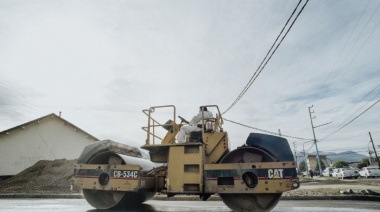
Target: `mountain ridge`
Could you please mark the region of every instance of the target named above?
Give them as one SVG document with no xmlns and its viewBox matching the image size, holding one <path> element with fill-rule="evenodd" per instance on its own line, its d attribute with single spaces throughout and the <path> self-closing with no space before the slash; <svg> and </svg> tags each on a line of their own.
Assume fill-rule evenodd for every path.
<svg viewBox="0 0 380 212">
<path fill-rule="evenodd" d="M 319 155 L 326 155 L 328 160 L 329 158 L 332 162 L 333 163 L 340 160 L 348 162 L 361 162 L 363 158 L 368 158 L 368 156 L 361 154 L 358 153 L 354 151 L 346 151 L 337 153 L 335 152 L 325 152 L 321 151 L 320 150 Z M 303 160 L 304 158 L 305 157 L 303 152 L 297 154 L 297 158 Z M 316 155 L 316 152 L 309 152 L 311 153 L 305 152 L 306 156 L 309 155 Z M 328 162 L 330 162 L 329 159 Z"/>
</svg>

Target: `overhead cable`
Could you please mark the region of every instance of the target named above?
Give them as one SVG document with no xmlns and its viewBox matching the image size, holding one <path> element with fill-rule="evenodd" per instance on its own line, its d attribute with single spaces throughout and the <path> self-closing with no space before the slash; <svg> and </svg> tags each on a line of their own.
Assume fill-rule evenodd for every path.
<svg viewBox="0 0 380 212">
<path fill-rule="evenodd" d="M 241 92 L 231 105 L 221 114 L 224 114 L 230 110 L 242 97 L 247 91 L 256 79 L 260 74 L 261 72 L 265 67 L 268 62 L 281 44 L 284 39 L 285 38 L 299 16 L 302 12 L 309 0 L 306 1 L 306 2 L 298 13 L 297 15 L 290 26 L 287 30 L 285 34 L 275 48 L 271 54 L 270 53 L 285 29 L 296 11 L 302 0 L 300 0 L 293 12 L 282 29 L 280 33 L 271 47 L 255 72 L 252 76 L 249 81 Z M 269 53 L 271 55 L 268 57 Z"/>
<path fill-rule="evenodd" d="M 337 130 L 325 137 L 320 140 L 321 141 L 333 135 L 348 125 L 358 118 L 363 114 L 366 112 L 379 102 L 380 102 L 380 99 L 377 101 L 365 110 L 350 121 L 341 127 Z"/>
<path fill-rule="evenodd" d="M 320 94 L 318 99 L 324 98 L 331 85 L 333 80 L 334 80 L 337 75 L 339 71 L 339 69 L 336 70 L 334 76 L 330 76 L 332 75 L 332 72 L 347 46 L 348 42 L 351 38 L 358 25 L 358 24 L 362 18 L 364 13 L 367 9 L 370 2 L 369 0 L 368 0 L 366 5 L 362 11 L 362 12 L 353 29 L 352 29 L 350 34 L 348 38 L 345 42 L 344 46 L 340 52 L 339 56 L 336 59 L 334 64 L 331 69 L 331 71 L 329 75 L 326 80 L 326 81 L 330 81 L 329 85 L 324 87 L 326 88 L 324 90 L 321 96 Z"/>
<path fill-rule="evenodd" d="M 379 84 L 364 97 L 351 108 L 350 110 L 360 103 L 375 90 L 380 86 L 380 84 Z M 367 103 L 363 105 L 358 109 L 350 116 L 343 121 L 342 123 L 344 123 L 352 117 L 354 116 L 354 114 L 361 110 L 364 106 L 365 106 L 369 103 Z M 378 94 L 370 99 L 370 101 L 377 97 L 380 93 L 379 91 Z M 347 113 L 346 111 L 346 113 L 341 116 L 343 116 Z"/>
<path fill-rule="evenodd" d="M 340 120 L 342 118 L 350 111 L 354 108 L 366 98 L 377 89 L 380 85 L 380 83 L 368 93 L 362 98 L 354 105 L 340 116 L 342 117 L 337 119 L 338 120 Z M 367 103 L 363 105 L 358 109 L 354 112 L 353 111 L 352 115 L 347 118 L 343 121 L 341 122 L 344 123 L 352 117 L 359 111 L 369 103 Z M 368 102 L 369 102 L 375 98 L 380 94 L 380 91 L 379 93 L 372 97 Z M 336 115 L 333 119 L 336 117 L 337 117 Z M 326 131 L 325 129 L 324 132 Z M 337 122 L 336 120 L 335 122 Z"/>
<path fill-rule="evenodd" d="M 240 123 L 230 120 L 229 120 L 225 118 L 222 119 L 224 120 L 235 124 L 249 128 L 254 129 L 258 131 L 264 132 L 270 134 L 279 136 L 284 137 L 296 139 L 301 140 L 308 140 L 312 141 L 312 139 L 301 138 L 299 137 L 290 136 L 273 132 L 266 130 L 261 129 L 254 127 L 250 126 Z"/>
<path fill-rule="evenodd" d="M 360 53 L 363 48 L 366 44 L 369 39 L 372 35 L 379 25 L 379 23 L 374 27 L 372 31 L 357 52 L 357 54 L 351 58 L 350 59 L 350 63 L 346 65 L 346 68 L 341 68 L 346 64 L 344 64 L 354 49 L 359 49 L 354 47 L 356 46 L 356 45 L 359 40 L 362 36 L 365 30 L 372 19 L 376 13 L 380 6 L 380 2 L 373 12 L 360 33 L 351 47 L 348 53 L 345 57 L 343 61 L 337 70 L 335 75 L 331 78 L 332 80 L 331 84 L 325 89 L 325 93 L 328 89 L 334 90 L 337 86 L 338 82 L 345 74 L 350 68 L 352 64 Z M 334 79 L 336 81 L 333 83 Z"/>
</svg>

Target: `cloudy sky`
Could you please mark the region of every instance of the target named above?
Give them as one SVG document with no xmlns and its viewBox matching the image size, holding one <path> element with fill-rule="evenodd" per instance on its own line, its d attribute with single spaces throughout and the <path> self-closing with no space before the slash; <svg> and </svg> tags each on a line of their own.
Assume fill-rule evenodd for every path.
<svg viewBox="0 0 380 212">
<path fill-rule="evenodd" d="M 51 113 L 63 112 L 61 116 L 99 139 L 110 139 L 134 146 L 143 146 L 146 136 L 141 127 L 147 124 L 147 118 L 141 111 L 155 105 L 176 105 L 177 114 L 189 119 L 197 112 L 200 105 L 217 104 L 222 112 L 228 108 L 240 93 L 259 66 L 297 4 L 297 0 L 245 1 L 185 1 L 163 0 L 152 1 L 92 0 L 36 0 L 32 1 L 0 0 L 0 132 L 7 129 Z M 276 52 L 250 88 L 236 105 L 223 115 L 226 119 L 275 133 L 280 129 L 282 134 L 307 139 L 313 139 L 308 107 L 313 105 L 315 126 L 332 123 L 315 129 L 320 151 L 340 151 L 353 150 L 365 154 L 369 140 L 368 132 L 372 133 L 375 144 L 380 145 L 380 104 L 375 104 L 380 98 L 380 1 L 352 0 L 333 1 L 327 0 L 311 0 L 307 5 Z M 257 130 L 226 122 L 224 128 L 229 134 L 232 149 L 242 145 L 249 133 Z M 295 142 L 297 151 L 314 151 L 315 147 L 301 139 L 287 138 L 291 146 Z"/>
</svg>

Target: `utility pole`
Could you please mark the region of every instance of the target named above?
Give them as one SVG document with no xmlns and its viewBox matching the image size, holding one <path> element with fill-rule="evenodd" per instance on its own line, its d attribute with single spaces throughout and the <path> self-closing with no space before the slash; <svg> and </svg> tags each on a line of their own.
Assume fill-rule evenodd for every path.
<svg viewBox="0 0 380 212">
<path fill-rule="evenodd" d="M 315 111 L 311 112 L 310 108 L 311 109 L 313 106 L 313 105 L 309 107 L 307 108 L 309 108 L 309 112 L 311 123 L 314 139 L 314 143 L 316 147 L 317 157 L 318 164 L 319 168 L 320 176 L 322 176 L 322 169 L 319 153 L 317 145 L 317 142 L 314 129 L 315 128 L 313 124 L 311 113 L 315 113 L 313 112 Z"/>
<path fill-rule="evenodd" d="M 309 142 L 311 141 L 307 141 L 307 142 L 304 142 L 303 145 L 303 151 L 304 155 L 303 153 L 305 160 L 305 164 L 307 173 L 309 171 L 307 161 L 307 159 L 304 146 L 305 143 Z"/>
<path fill-rule="evenodd" d="M 368 144 L 372 142 L 370 141 L 367 145 L 369 157 L 369 165 L 367 166 L 372 165 L 372 158 L 370 149 L 368 145 L 370 145 Z"/>
<path fill-rule="evenodd" d="M 297 166 L 298 168 L 297 156 L 296 145 L 295 141 L 293 141 L 294 149 L 294 153 Z"/>
<path fill-rule="evenodd" d="M 376 159 L 378 163 L 379 169 L 380 167 L 380 162 L 376 151 L 372 137 L 370 131 L 369 134 L 371 140 L 375 155 Z"/>
</svg>

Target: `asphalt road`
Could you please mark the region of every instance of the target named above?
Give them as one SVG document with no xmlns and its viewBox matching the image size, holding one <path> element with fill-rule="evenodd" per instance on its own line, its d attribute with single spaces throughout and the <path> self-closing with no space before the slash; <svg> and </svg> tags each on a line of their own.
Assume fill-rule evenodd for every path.
<svg viewBox="0 0 380 212">
<path fill-rule="evenodd" d="M 98 210 L 94 209 L 83 199 L 0 199 L 0 212 L 17 212 L 21 211 L 34 212 L 67 212 L 71 211 L 80 212 L 104 212 L 104 210 Z M 324 201 L 308 200 L 298 201 L 282 200 L 272 211 L 289 211 L 293 212 L 310 211 L 345 211 L 349 212 L 380 211 L 380 202 L 368 201 L 334 201 L 328 200 Z M 140 207 L 136 208 L 132 208 L 125 211 L 148 211 L 152 212 L 165 211 L 171 212 L 186 211 L 190 212 L 195 211 L 219 211 L 232 211 L 224 205 L 222 201 L 166 201 L 152 200 L 147 202 Z"/>
</svg>

